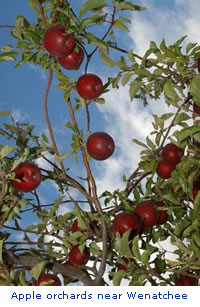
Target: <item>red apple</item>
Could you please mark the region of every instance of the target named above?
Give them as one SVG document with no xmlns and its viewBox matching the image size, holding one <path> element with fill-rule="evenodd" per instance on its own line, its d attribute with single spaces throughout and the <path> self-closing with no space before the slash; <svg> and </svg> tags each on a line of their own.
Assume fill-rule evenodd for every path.
<svg viewBox="0 0 200 307">
<path fill-rule="evenodd" d="M 135 215 L 136 214 L 142 219 L 143 223 L 143 225 L 145 229 L 150 228 L 157 224 L 158 215 L 158 211 L 156 210 L 156 206 L 154 201 L 148 200 L 138 203 L 134 211 Z"/>
<path fill-rule="evenodd" d="M 74 248 L 73 246 L 69 253 L 69 262 L 73 265 L 85 265 L 89 259 L 90 255 L 89 249 L 86 246 L 84 249 L 82 254 L 78 246 L 74 246 Z"/>
<path fill-rule="evenodd" d="M 129 268 L 123 263 L 126 263 L 127 264 L 132 262 L 134 260 L 132 259 L 129 258 L 129 259 L 125 257 L 122 257 L 122 261 L 124 261 L 122 263 L 118 263 L 117 266 L 118 266 L 118 270 L 126 270 Z"/>
<path fill-rule="evenodd" d="M 200 182 L 196 182 L 193 187 L 192 190 L 193 199 L 195 200 L 196 197 L 200 189 Z"/>
<path fill-rule="evenodd" d="M 47 51 L 52 55 L 54 56 L 61 57 L 69 55 L 73 50 L 75 46 L 75 39 L 73 34 L 67 34 L 66 31 L 66 27 L 62 25 L 54 25 L 49 27 L 46 31 L 44 35 L 44 46 Z"/>
<path fill-rule="evenodd" d="M 200 106 L 194 103 L 193 104 L 193 109 L 194 113 L 199 114 L 200 116 Z"/>
<path fill-rule="evenodd" d="M 82 48 L 78 46 L 76 46 L 72 52 L 68 55 L 63 57 L 59 57 L 58 60 L 61 66 L 68 70 L 78 70 L 80 67 L 83 61 L 84 57 L 84 53 Z"/>
<path fill-rule="evenodd" d="M 89 154 L 93 159 L 98 160 L 104 160 L 110 157 L 113 153 L 115 148 L 115 144 L 113 139 L 111 136 L 104 132 L 95 132 L 88 137 L 86 146 Z"/>
<path fill-rule="evenodd" d="M 29 162 L 25 162 L 20 164 L 14 169 L 15 177 L 16 178 L 11 181 L 12 186 L 18 191 L 21 192 L 30 192 L 34 190 L 38 187 L 41 182 L 42 177 L 39 169 L 35 164 Z"/>
<path fill-rule="evenodd" d="M 181 274 L 177 276 L 175 280 L 175 286 L 198 286 L 198 279 L 194 277 L 183 275 L 181 275 Z"/>
<path fill-rule="evenodd" d="M 47 273 L 45 274 L 41 274 L 38 279 L 39 280 L 35 281 L 34 285 L 37 286 L 61 286 L 61 283 L 59 278 L 54 274 Z"/>
<path fill-rule="evenodd" d="M 93 74 L 84 74 L 78 79 L 77 86 L 77 91 L 80 96 L 85 99 L 95 99 L 99 97 L 102 94 L 103 90 L 103 85 L 102 81 L 97 75 Z"/>
<path fill-rule="evenodd" d="M 81 228 L 78 224 L 78 220 L 76 219 L 72 225 L 72 229 L 71 227 L 72 233 L 80 231 L 78 232 L 87 232 L 87 229 Z"/>
<path fill-rule="evenodd" d="M 175 169 L 176 168 L 176 164 L 171 163 L 165 160 L 160 160 L 157 165 L 156 171 L 159 177 L 164 178 L 162 179 L 167 179 L 171 177 L 172 173 Z"/>
<path fill-rule="evenodd" d="M 162 156 L 165 161 L 170 162 L 174 164 L 175 164 L 179 163 L 181 159 L 184 154 L 184 153 L 183 149 L 179 148 L 179 147 L 172 143 L 168 143 L 163 149 L 162 152 Z"/>
<path fill-rule="evenodd" d="M 197 61 L 197 67 L 199 74 L 200 72 L 200 57 Z"/>
<path fill-rule="evenodd" d="M 168 214 L 167 210 L 158 210 L 160 211 L 156 210 L 158 211 L 158 215 L 157 224 L 161 225 L 166 223 L 168 219 Z M 163 201 L 156 201 L 155 204 L 157 206 L 161 206 L 161 207 L 165 205 Z"/>
<path fill-rule="evenodd" d="M 115 217 L 112 223 L 112 231 L 114 234 L 118 232 L 122 235 L 126 232 L 131 229 L 131 237 L 133 237 L 138 234 L 140 233 L 141 225 L 139 217 L 134 213 L 130 212 L 122 212 Z"/>
</svg>

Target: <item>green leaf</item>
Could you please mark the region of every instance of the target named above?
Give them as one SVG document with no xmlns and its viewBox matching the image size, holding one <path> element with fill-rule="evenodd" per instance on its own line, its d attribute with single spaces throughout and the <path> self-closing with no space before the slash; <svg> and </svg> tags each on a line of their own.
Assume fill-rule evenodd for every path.
<svg viewBox="0 0 200 307">
<path fill-rule="evenodd" d="M 191 136 L 196 134 L 200 132 L 200 126 L 194 125 L 193 126 L 185 128 L 180 131 L 178 131 L 176 132 L 176 136 L 178 141 L 181 142 L 189 137 L 190 138 Z"/>
<path fill-rule="evenodd" d="M 139 236 L 137 235 L 132 241 L 132 251 L 135 257 L 139 260 L 141 259 L 141 256 L 139 248 Z"/>
<path fill-rule="evenodd" d="M 80 32 L 81 32 L 90 24 L 96 23 L 95 24 L 103 22 L 106 19 L 103 17 L 98 15 L 94 15 L 89 17 L 81 21 L 80 26 Z"/>
<path fill-rule="evenodd" d="M 126 271 L 122 270 L 118 270 L 120 271 L 115 272 L 113 278 L 113 285 L 115 286 L 119 286 L 121 282 L 121 281 L 126 274 Z"/>
<path fill-rule="evenodd" d="M 11 114 L 11 111 L 4 110 L 6 111 L 0 111 L 0 116 L 6 116 Z"/>
<path fill-rule="evenodd" d="M 6 46 L 1 47 L 2 52 L 6 52 L 6 53 L 11 51 L 13 48 L 14 47 L 10 45 L 6 45 Z"/>
<path fill-rule="evenodd" d="M 118 249 L 119 254 L 128 258 L 132 257 L 132 254 L 130 249 L 129 246 L 128 241 L 129 243 L 129 238 L 131 230 L 127 231 L 123 234 L 123 235 L 120 241 L 120 243 Z"/>
<path fill-rule="evenodd" d="M 132 139 L 133 142 L 138 145 L 143 147 L 148 148 L 147 145 L 140 141 L 136 139 Z"/>
<path fill-rule="evenodd" d="M 103 51 L 100 47 L 99 51 L 99 55 L 103 62 L 107 65 L 111 67 L 113 67 L 120 66 L 121 62 L 122 61 L 115 61 L 113 60 L 103 52 Z"/>
<path fill-rule="evenodd" d="M 173 126 L 175 126 L 182 123 L 182 122 L 187 120 L 190 119 L 190 116 L 187 114 L 183 112 L 181 113 L 179 113 L 176 117 L 176 118 L 173 123 Z"/>
<path fill-rule="evenodd" d="M 194 48 L 197 44 L 198 43 L 188 43 L 186 47 L 186 53 L 188 54 L 190 50 Z"/>
<path fill-rule="evenodd" d="M 45 143 L 49 143 L 49 139 L 48 138 L 44 133 L 43 131 L 41 134 L 41 136 L 42 138 Z"/>
<path fill-rule="evenodd" d="M 96 256 L 98 256 L 101 250 L 99 246 L 94 242 L 92 242 L 90 246 L 90 252 Z"/>
<path fill-rule="evenodd" d="M 40 43 L 41 39 L 39 35 L 35 32 L 31 30 L 27 29 L 24 29 L 23 33 L 26 33 L 26 38 L 28 35 L 29 40 L 31 39 L 34 43 L 38 45 Z"/>
<path fill-rule="evenodd" d="M 29 22 L 23 17 L 25 16 L 19 15 L 18 15 L 16 19 L 16 24 L 15 29 L 13 29 L 11 33 L 12 33 L 15 38 L 22 39 L 22 32 L 23 28 L 28 28 L 29 24 Z"/>
<path fill-rule="evenodd" d="M 56 158 L 56 161 L 60 162 L 61 161 L 62 162 L 71 155 L 75 152 L 77 151 L 74 149 L 71 150 L 65 154 L 58 156 L 60 157 L 56 156 L 55 160 Z"/>
<path fill-rule="evenodd" d="M 120 22 L 131 24 L 131 19 L 122 17 L 121 15 L 118 19 Z"/>
<path fill-rule="evenodd" d="M 142 253 L 141 258 L 141 262 L 147 266 L 149 266 L 149 260 L 151 255 L 151 251 L 147 250 L 146 250 Z"/>
<path fill-rule="evenodd" d="M 146 139 L 147 145 L 152 149 L 156 148 L 155 147 L 154 143 L 150 140 L 150 139 L 147 135 Z"/>
<path fill-rule="evenodd" d="M 0 152 L 0 158 L 2 159 L 10 153 L 14 151 L 17 147 L 18 146 L 9 145 L 7 145 L 3 147 Z"/>
<path fill-rule="evenodd" d="M 108 45 L 102 40 L 91 33 L 87 33 L 85 36 L 88 40 L 89 45 L 91 43 L 95 45 L 100 48 L 104 49 L 107 53 L 108 51 Z"/>
<path fill-rule="evenodd" d="M 113 25 L 113 27 L 116 27 L 114 28 L 120 29 L 125 31 L 129 31 L 129 30 L 123 23 L 118 20 L 116 20 Z"/>
<path fill-rule="evenodd" d="M 157 272 L 160 274 L 164 273 L 165 271 L 166 265 L 165 260 L 160 258 L 161 257 L 157 257 L 154 263 L 155 263 L 155 267 Z"/>
<path fill-rule="evenodd" d="M 1 61 L 14 60 L 12 61 L 16 60 L 17 56 L 18 56 L 18 52 L 4 52 L 6 53 L 1 53 L 0 56 L 0 61 Z"/>
<path fill-rule="evenodd" d="M 199 192 L 195 198 L 194 205 L 194 216 L 196 213 L 196 216 L 199 212 L 200 208 L 200 194 Z"/>
<path fill-rule="evenodd" d="M 80 10 L 79 15 L 80 18 L 88 12 L 88 11 L 96 9 L 99 9 L 107 6 L 104 0 L 90 0 L 86 1 L 83 5 Z"/>
<path fill-rule="evenodd" d="M 41 262 L 35 265 L 30 271 L 30 273 L 34 278 L 35 279 L 37 280 L 38 279 L 46 264 L 46 262 L 42 261 L 44 262 Z"/>
<path fill-rule="evenodd" d="M 191 93 L 193 97 L 194 102 L 198 105 L 200 106 L 200 88 L 199 83 L 200 85 L 200 74 L 196 74 L 198 75 L 194 75 L 190 84 L 190 86 L 189 90 Z"/>
<path fill-rule="evenodd" d="M 173 85 L 171 81 L 169 80 L 167 80 L 164 85 L 164 96 L 166 101 L 169 105 L 171 104 L 175 106 L 177 106 L 177 102 L 178 102 L 180 98 L 179 97 L 175 90 Z"/>
<path fill-rule="evenodd" d="M 123 77 L 121 83 L 122 81 L 122 85 L 125 86 L 133 75 L 132 73 L 126 73 Z"/>
<path fill-rule="evenodd" d="M 126 1 L 123 1 L 119 3 L 117 7 L 117 10 L 125 10 L 138 11 L 142 11 L 146 10 L 146 8 L 138 5 L 135 5 L 130 2 Z"/>
<path fill-rule="evenodd" d="M 75 127 L 74 126 L 71 122 L 67 122 L 64 126 L 72 130 L 76 133 L 77 133 L 77 128 Z"/>
<path fill-rule="evenodd" d="M 135 99 L 136 94 L 142 85 L 143 84 L 142 81 L 136 80 L 134 80 L 130 85 L 130 87 L 129 92 L 131 101 L 133 101 L 134 97 Z"/>
</svg>

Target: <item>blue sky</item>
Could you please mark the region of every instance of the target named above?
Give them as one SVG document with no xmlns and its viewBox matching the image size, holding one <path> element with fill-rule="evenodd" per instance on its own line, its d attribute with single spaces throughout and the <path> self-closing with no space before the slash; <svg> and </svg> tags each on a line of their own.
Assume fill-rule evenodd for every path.
<svg viewBox="0 0 200 307">
<path fill-rule="evenodd" d="M 111 158 L 103 162 L 92 161 L 91 165 L 96 178 L 99 194 L 105 190 L 113 190 L 117 188 L 123 188 L 124 184 L 122 180 L 123 172 L 128 176 L 136 167 L 139 160 L 140 148 L 131 141 L 134 137 L 143 141 L 152 129 L 151 118 L 152 113 L 162 114 L 169 111 L 163 101 L 151 102 L 145 109 L 140 101 L 129 102 L 128 87 L 118 89 L 111 89 L 104 97 L 106 101 L 106 105 L 93 105 L 91 109 L 91 127 L 93 131 L 105 131 L 112 135 L 116 144 L 116 151 Z M 172 43 L 184 35 L 188 35 L 186 42 L 200 42 L 200 23 L 199 19 L 200 5 L 199 0 L 140 0 L 133 2 L 148 8 L 146 12 L 132 13 L 132 23 L 129 34 L 118 32 L 118 36 L 124 48 L 128 49 L 132 48 L 138 55 L 143 55 L 151 40 L 160 43 L 164 37 L 167 44 Z M 0 63 L 1 87 L 0 110 L 12 110 L 14 117 L 18 120 L 30 122 L 36 126 L 35 133 L 39 134 L 43 131 L 48 132 L 44 118 L 43 97 L 47 81 L 47 75 L 38 68 L 31 65 L 25 65 L 18 69 L 14 69 L 15 63 L 11 61 Z M 70 136 L 64 125 L 69 119 L 68 111 L 63 101 L 62 92 L 55 89 L 57 81 L 55 80 L 49 96 L 49 113 L 51 121 L 57 140 L 60 152 L 65 153 L 69 150 Z M 16 15 L 22 14 L 30 21 L 35 21 L 35 15 L 29 8 L 27 0 L 14 0 L 0 1 L 0 16 L 1 24 L 14 25 Z M 37 189 L 44 203 L 51 202 L 58 196 L 56 186 L 43 184 Z M 99 75 L 105 82 L 109 74 L 114 74 L 111 69 L 102 65 L 99 61 L 92 61 L 88 71 Z M 15 43 L 9 34 L 9 29 L 0 28 L 0 46 Z M 72 176 L 80 176 L 80 165 L 72 165 L 70 160 L 64 164 L 72 167 Z M 78 72 L 70 72 L 70 76 L 77 78 L 83 73 L 84 64 Z M 75 11 L 83 1 L 70 1 L 76 4 Z M 39 165 L 44 167 L 44 161 L 39 160 Z M 0 135 L 0 143 L 3 139 Z M 80 120 L 83 121 L 82 114 Z M 30 223 L 28 220 L 25 224 Z"/>
</svg>

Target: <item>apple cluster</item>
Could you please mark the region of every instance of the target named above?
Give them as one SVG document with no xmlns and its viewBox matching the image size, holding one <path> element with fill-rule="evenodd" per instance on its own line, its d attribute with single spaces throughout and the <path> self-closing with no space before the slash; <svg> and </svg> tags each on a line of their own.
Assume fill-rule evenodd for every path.
<svg viewBox="0 0 200 307">
<path fill-rule="evenodd" d="M 115 216 L 114 220 L 112 222 L 112 231 L 114 235 L 118 233 L 121 235 L 130 230 L 129 239 L 132 240 L 136 235 L 140 235 L 144 231 L 149 229 L 156 225 L 161 225 L 167 222 L 168 218 L 168 214 L 167 210 L 160 210 L 159 207 L 163 207 L 165 205 L 163 201 L 145 200 L 137 204 L 133 212 L 122 212 Z M 118 264 L 118 270 L 127 270 L 127 264 L 133 261 L 132 259 L 128 259 L 124 257 L 122 257 L 123 263 Z"/>
<path fill-rule="evenodd" d="M 180 148 L 174 144 L 172 143 L 168 143 L 163 149 L 161 154 L 162 158 L 158 163 L 157 166 L 156 171 L 159 177 L 164 178 L 162 179 L 167 179 L 171 177 L 172 173 L 175 169 L 177 164 L 179 163 L 181 159 L 184 154 L 184 150 Z"/>
<path fill-rule="evenodd" d="M 78 70 L 80 67 L 84 59 L 84 52 L 83 48 L 76 43 L 75 38 L 73 33 L 67 33 L 66 27 L 62 25 L 51 25 L 46 31 L 44 35 L 44 46 L 47 51 L 52 55 L 58 58 L 58 61 L 62 67 L 68 70 Z M 111 136 L 104 132 L 97 132 L 90 135 L 87 141 L 87 150 L 89 154 L 93 159 L 98 160 L 105 160 L 111 156 L 114 150 L 115 145 L 113 140 Z M 89 100 L 98 98 L 103 92 L 103 82 L 97 75 L 89 73 L 83 74 L 85 75 L 80 76 L 77 82 L 76 87 L 78 94 L 84 99 Z"/>
<path fill-rule="evenodd" d="M 82 251 L 78 245 L 74 245 L 69 252 L 68 256 L 68 260 L 63 263 L 63 265 L 67 265 L 78 266 L 85 265 L 88 261 L 90 257 L 90 252 L 88 247 L 86 245 Z M 41 273 L 41 274 L 38 279 L 34 283 L 35 286 L 61 286 L 61 284 L 60 280 L 57 276 L 57 275 L 50 273 Z M 73 223 L 71 229 L 71 233 L 78 232 L 86 232 L 89 231 L 85 228 L 81 228 L 78 223 L 78 222 L 77 218 Z"/>
</svg>

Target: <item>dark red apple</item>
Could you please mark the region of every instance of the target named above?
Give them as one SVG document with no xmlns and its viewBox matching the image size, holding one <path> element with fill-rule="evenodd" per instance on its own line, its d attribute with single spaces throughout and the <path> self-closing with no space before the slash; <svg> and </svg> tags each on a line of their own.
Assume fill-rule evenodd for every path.
<svg viewBox="0 0 200 307">
<path fill-rule="evenodd" d="M 200 115 L 200 106 L 194 103 L 193 104 L 193 112 Z"/>
<path fill-rule="evenodd" d="M 76 219 L 72 225 L 72 229 L 71 227 L 72 233 L 80 231 L 78 232 L 87 232 L 87 229 L 81 228 L 78 224 L 78 220 Z"/>
<path fill-rule="evenodd" d="M 172 173 L 175 169 L 176 168 L 176 164 L 171 163 L 165 160 L 160 160 L 157 165 L 156 171 L 159 177 L 164 178 L 162 179 L 167 179 L 171 177 Z"/>
<path fill-rule="evenodd" d="M 15 173 L 15 180 L 14 178 L 11 182 L 12 185 L 17 191 L 22 192 L 30 192 L 34 190 L 38 187 L 41 182 L 42 177 L 39 169 L 35 164 L 29 162 L 25 162 L 20 164 L 12 171 Z"/>
<path fill-rule="evenodd" d="M 192 189 L 193 200 L 194 198 L 194 201 L 200 189 L 200 182 L 196 182 L 198 183 L 195 183 Z"/>
<path fill-rule="evenodd" d="M 82 254 L 78 246 L 74 246 L 74 248 L 73 246 L 69 253 L 69 262 L 73 265 L 85 265 L 89 259 L 90 255 L 90 253 L 88 247 L 85 247 L 83 251 L 83 253 Z"/>
<path fill-rule="evenodd" d="M 115 148 L 115 144 L 113 138 L 108 134 L 104 132 L 95 132 L 88 137 L 86 146 L 89 154 L 93 159 L 98 160 L 104 160 L 110 157 L 113 153 Z"/>
<path fill-rule="evenodd" d="M 124 264 L 124 263 L 128 264 L 134 261 L 133 260 L 133 259 L 128 258 L 124 257 L 122 257 L 122 263 L 119 263 L 117 264 L 118 270 L 127 270 L 128 268 L 128 266 Z"/>
<path fill-rule="evenodd" d="M 61 286 L 61 284 L 60 279 L 56 276 L 58 275 L 47 273 L 45 274 L 41 274 L 38 279 L 39 280 L 35 281 L 34 285 L 37 286 Z"/>
<path fill-rule="evenodd" d="M 181 274 L 177 276 L 175 280 L 175 286 L 198 286 L 198 279 L 194 277 L 190 276 L 182 275 Z"/>
<path fill-rule="evenodd" d="M 68 70 L 78 70 L 80 67 L 83 61 L 84 57 L 84 52 L 82 48 L 78 46 L 76 46 L 72 52 L 68 55 L 63 57 L 59 57 L 58 60 L 61 66 Z"/>
<path fill-rule="evenodd" d="M 69 55 L 73 50 L 75 46 L 75 39 L 73 34 L 67 34 L 66 30 L 67 30 L 65 26 L 61 25 L 54 25 L 49 27 L 46 31 L 44 35 L 44 46 L 47 51 L 52 55 L 54 56 L 61 57 Z"/>
<path fill-rule="evenodd" d="M 197 60 L 197 67 L 199 74 L 200 72 L 200 58 L 198 59 Z"/>
<path fill-rule="evenodd" d="M 157 224 L 161 225 L 166 223 L 168 219 L 168 214 L 167 210 L 157 210 L 158 212 Z M 161 207 L 165 205 L 163 201 L 156 201 L 155 204 L 157 206 L 161 206 Z"/>
<path fill-rule="evenodd" d="M 183 149 L 179 148 L 179 147 L 172 143 L 169 143 L 163 148 L 162 152 L 162 156 L 164 160 L 172 163 L 175 164 L 179 163 L 181 159 L 184 154 L 184 153 Z"/>
<path fill-rule="evenodd" d="M 138 203 L 134 211 L 135 215 L 136 214 L 140 217 L 143 223 L 143 225 L 145 229 L 150 228 L 157 224 L 158 216 L 159 215 L 157 209 L 156 211 L 156 206 L 154 201 L 148 200 Z"/>
<path fill-rule="evenodd" d="M 118 232 L 122 235 L 129 230 L 131 230 L 131 234 L 130 232 L 131 238 L 132 238 L 136 235 L 140 233 L 141 227 L 141 225 L 139 217 L 134 213 L 130 212 L 122 212 L 115 217 L 112 223 L 112 231 L 114 234 Z"/>
<path fill-rule="evenodd" d="M 78 79 L 77 86 L 77 91 L 80 96 L 85 99 L 95 99 L 99 97 L 102 94 L 103 90 L 103 85 L 102 81 L 97 75 L 93 74 L 84 74 Z"/>
</svg>

